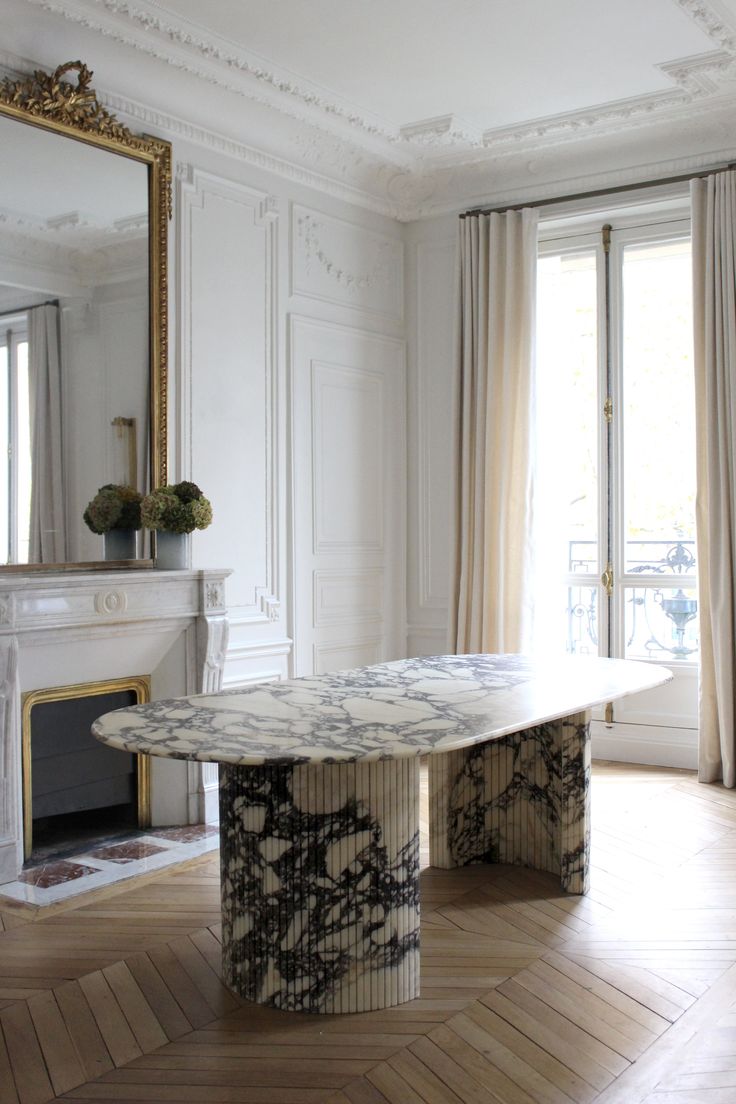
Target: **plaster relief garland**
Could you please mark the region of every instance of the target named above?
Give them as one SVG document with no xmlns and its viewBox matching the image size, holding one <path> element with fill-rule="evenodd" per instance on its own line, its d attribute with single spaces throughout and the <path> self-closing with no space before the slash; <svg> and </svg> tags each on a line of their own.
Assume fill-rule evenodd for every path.
<svg viewBox="0 0 736 1104">
<path fill-rule="evenodd" d="M 349 292 L 353 294 L 361 290 L 375 286 L 378 282 L 389 279 L 391 268 L 390 252 L 391 243 L 385 240 L 376 246 L 377 260 L 369 270 L 361 274 L 354 274 L 339 266 L 329 255 L 320 244 L 319 231 L 324 229 L 321 223 L 310 215 L 304 215 L 297 218 L 298 237 L 303 241 L 308 273 L 314 260 L 328 277 Z"/>
</svg>

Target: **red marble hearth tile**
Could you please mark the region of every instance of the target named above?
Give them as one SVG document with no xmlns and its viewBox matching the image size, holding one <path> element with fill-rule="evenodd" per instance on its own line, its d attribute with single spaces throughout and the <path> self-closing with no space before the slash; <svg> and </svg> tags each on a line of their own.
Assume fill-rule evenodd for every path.
<svg viewBox="0 0 736 1104">
<path fill-rule="evenodd" d="M 127 863 L 162 853 L 166 849 L 144 841 L 133 840 L 125 842 L 99 847 L 88 852 L 89 859 L 102 859 L 117 863 Z"/>
<path fill-rule="evenodd" d="M 218 834 L 219 830 L 216 826 L 200 824 L 162 829 L 152 828 L 150 831 L 151 835 L 161 838 L 181 843 L 192 842 Z"/>
<path fill-rule="evenodd" d="M 92 874 L 99 873 L 95 868 L 64 860 L 59 860 L 53 862 L 45 863 L 21 872 L 18 877 L 18 881 L 44 889 L 63 884 Z"/>
</svg>

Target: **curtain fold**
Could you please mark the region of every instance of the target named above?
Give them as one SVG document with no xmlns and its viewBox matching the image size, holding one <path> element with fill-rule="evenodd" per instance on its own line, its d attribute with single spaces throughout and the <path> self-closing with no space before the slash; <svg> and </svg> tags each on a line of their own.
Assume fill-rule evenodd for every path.
<svg viewBox="0 0 736 1104">
<path fill-rule="evenodd" d="M 691 182 L 694 296 L 694 348 L 697 472 L 696 511 L 701 639 L 701 660 L 699 710 L 699 779 L 707 783 L 721 779 L 728 788 L 736 785 L 736 738 L 734 727 L 736 712 L 736 605 L 736 172 L 722 172 Z"/>
<path fill-rule="evenodd" d="M 60 312 L 58 306 L 47 304 L 29 310 L 29 361 L 32 483 L 31 491 L 29 563 L 53 563 L 67 561 L 67 550 L 63 479 L 62 402 L 60 334 Z"/>
<path fill-rule="evenodd" d="M 449 643 L 455 653 L 529 651 L 532 631 L 532 458 L 534 326 L 535 319 L 538 211 L 527 209 L 467 217 L 460 220 L 459 280 L 458 386 L 454 419 L 456 468 L 455 489 L 455 531 L 452 552 Z"/>
</svg>

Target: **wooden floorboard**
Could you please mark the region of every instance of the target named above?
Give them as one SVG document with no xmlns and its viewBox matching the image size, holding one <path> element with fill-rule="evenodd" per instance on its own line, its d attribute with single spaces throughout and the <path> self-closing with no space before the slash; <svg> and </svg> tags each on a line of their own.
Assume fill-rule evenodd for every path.
<svg viewBox="0 0 736 1104">
<path fill-rule="evenodd" d="M 246 1104 L 717 1104 L 736 1102 L 736 794 L 721 787 L 700 786 L 688 772 L 599 763 L 594 772 L 593 887 L 586 898 L 566 897 L 551 875 L 510 867 L 473 867 L 456 871 L 424 870 L 421 997 L 400 1007 L 360 1015 L 312 1017 L 248 1005 L 233 996 L 220 979 L 219 885 L 216 856 L 107 894 L 40 911 L 0 907 L 0 1104 L 43 1104 L 58 1100 Z"/>
</svg>

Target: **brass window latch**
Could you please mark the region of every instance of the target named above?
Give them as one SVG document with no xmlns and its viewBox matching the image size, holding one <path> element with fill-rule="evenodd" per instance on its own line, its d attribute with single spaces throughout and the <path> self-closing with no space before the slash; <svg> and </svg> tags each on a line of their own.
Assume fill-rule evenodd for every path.
<svg viewBox="0 0 736 1104">
<path fill-rule="evenodd" d="M 614 581 L 613 570 L 613 565 L 609 562 L 602 574 L 600 580 L 601 584 L 605 590 L 606 596 L 610 598 L 613 592 L 613 585 Z"/>
</svg>

